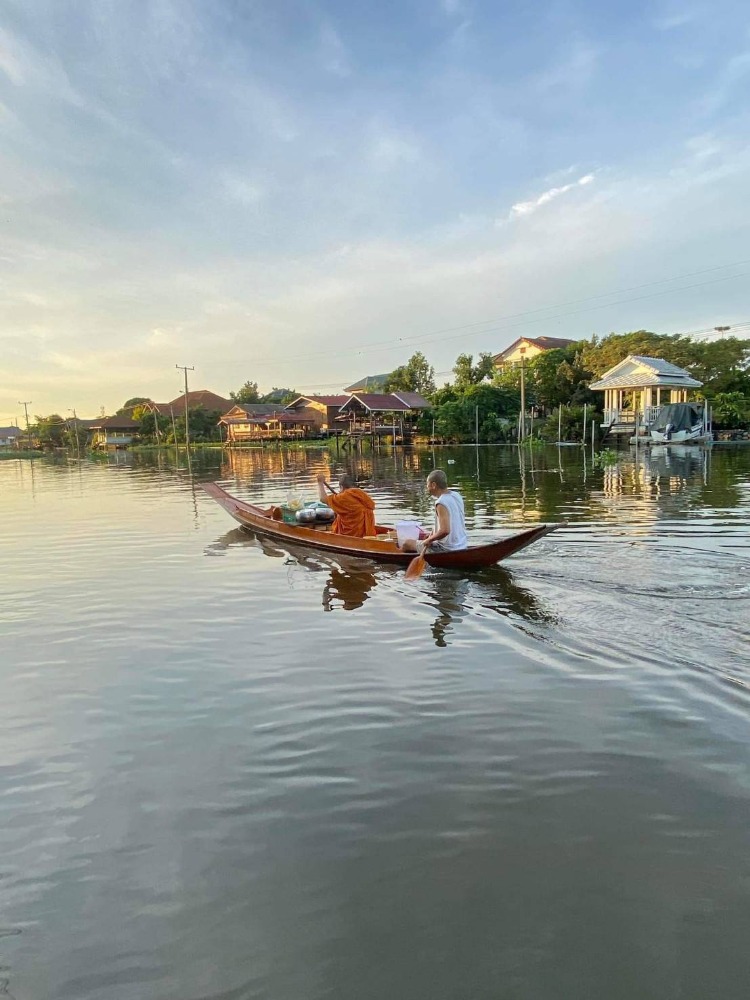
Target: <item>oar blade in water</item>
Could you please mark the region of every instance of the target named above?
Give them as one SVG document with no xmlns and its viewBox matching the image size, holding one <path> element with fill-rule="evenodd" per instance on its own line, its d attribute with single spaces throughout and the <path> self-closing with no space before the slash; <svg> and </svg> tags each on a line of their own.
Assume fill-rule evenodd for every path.
<svg viewBox="0 0 750 1000">
<path fill-rule="evenodd" d="M 410 582 L 417 580 L 422 574 L 426 565 L 426 561 L 424 555 L 419 555 L 410 562 L 405 572 L 405 579 Z"/>
</svg>

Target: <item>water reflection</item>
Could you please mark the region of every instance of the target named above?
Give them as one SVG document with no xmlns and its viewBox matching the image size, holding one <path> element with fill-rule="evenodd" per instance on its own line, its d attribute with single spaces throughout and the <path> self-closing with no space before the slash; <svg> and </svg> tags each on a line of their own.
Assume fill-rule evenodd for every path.
<svg viewBox="0 0 750 1000">
<path fill-rule="evenodd" d="M 429 571 L 420 579 L 419 602 L 433 608 L 437 615 L 429 627 L 435 643 L 439 648 L 449 645 L 462 621 L 468 617 L 481 617 L 490 612 L 531 623 L 554 623 L 557 618 L 534 593 L 516 583 L 511 572 L 500 565 L 471 575 L 442 571 Z M 412 594 L 400 568 L 380 565 L 368 560 L 340 556 L 334 559 L 327 554 L 296 546 L 281 546 L 274 541 L 238 527 L 227 532 L 206 548 L 207 555 L 218 555 L 233 546 L 247 546 L 261 549 L 266 556 L 287 561 L 323 578 L 321 605 L 325 612 L 358 610 L 374 597 L 373 592 L 379 583 L 389 583 L 388 590 L 395 588 Z"/>
<path fill-rule="evenodd" d="M 372 573 L 362 572 L 347 572 L 333 566 L 323 590 L 322 604 L 325 611 L 329 612 L 340 608 L 348 611 L 355 610 L 363 606 L 364 602 L 369 599 L 370 592 L 377 584 L 376 576 Z"/>
</svg>

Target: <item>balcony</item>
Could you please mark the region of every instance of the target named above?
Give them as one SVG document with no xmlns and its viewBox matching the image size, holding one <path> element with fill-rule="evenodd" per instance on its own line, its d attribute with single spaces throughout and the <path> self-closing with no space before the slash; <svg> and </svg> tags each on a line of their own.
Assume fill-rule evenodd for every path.
<svg viewBox="0 0 750 1000">
<path fill-rule="evenodd" d="M 643 409 L 605 409 L 602 427 L 616 426 L 621 425 L 634 428 L 637 422 L 639 427 L 650 427 L 658 416 L 661 406 L 650 406 Z"/>
</svg>

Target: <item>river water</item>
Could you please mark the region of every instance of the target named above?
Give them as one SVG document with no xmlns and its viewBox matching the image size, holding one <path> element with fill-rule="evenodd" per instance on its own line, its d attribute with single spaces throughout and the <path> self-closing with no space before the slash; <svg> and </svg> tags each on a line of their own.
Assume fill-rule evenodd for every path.
<svg viewBox="0 0 750 1000">
<path fill-rule="evenodd" d="M 600 470 L 579 447 L 538 451 L 485 447 L 340 458 L 333 451 L 202 453 L 185 469 L 185 457 L 116 455 L 108 461 L 0 461 L 0 990 L 19 1000 L 469 1000 L 740 1000 L 750 993 L 750 531 L 750 449 L 622 451 L 617 465 Z M 479 540 L 542 520 L 568 523 L 502 566 L 470 576 L 430 570 L 413 586 L 396 570 L 284 550 L 243 533 L 198 486 L 212 478 L 246 499 L 279 502 L 293 486 L 312 498 L 315 472 L 335 475 L 346 463 L 366 480 L 384 519 L 430 515 L 422 478 L 436 464 L 465 495 L 470 535 Z"/>
</svg>

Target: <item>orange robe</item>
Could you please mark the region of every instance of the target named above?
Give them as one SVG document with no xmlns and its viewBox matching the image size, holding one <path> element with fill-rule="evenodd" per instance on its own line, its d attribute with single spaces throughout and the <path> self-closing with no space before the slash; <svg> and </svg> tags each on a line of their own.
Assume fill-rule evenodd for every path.
<svg viewBox="0 0 750 1000">
<path fill-rule="evenodd" d="M 332 528 L 333 532 L 351 536 L 360 537 L 377 534 L 374 515 L 375 503 L 367 493 L 359 488 L 354 487 L 337 494 L 326 497 L 326 503 L 334 510 L 337 515 Z"/>
</svg>

